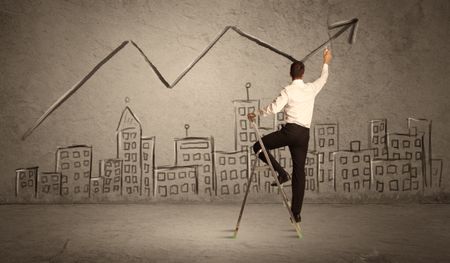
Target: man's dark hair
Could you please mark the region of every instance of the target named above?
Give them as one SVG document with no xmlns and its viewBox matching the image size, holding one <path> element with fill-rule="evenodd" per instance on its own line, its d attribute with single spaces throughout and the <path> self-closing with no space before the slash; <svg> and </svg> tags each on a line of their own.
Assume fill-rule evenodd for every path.
<svg viewBox="0 0 450 263">
<path fill-rule="evenodd" d="M 292 63 L 290 69 L 290 75 L 292 78 L 293 79 L 297 79 L 302 78 L 304 73 L 305 67 L 303 62 L 300 61 L 296 61 Z"/>
</svg>

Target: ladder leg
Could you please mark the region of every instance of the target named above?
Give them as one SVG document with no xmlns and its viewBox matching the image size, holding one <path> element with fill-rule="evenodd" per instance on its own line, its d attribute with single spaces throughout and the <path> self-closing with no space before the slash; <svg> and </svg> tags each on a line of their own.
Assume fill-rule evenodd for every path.
<svg viewBox="0 0 450 263">
<path fill-rule="evenodd" d="M 300 227 L 298 223 L 296 223 L 295 218 L 289 205 L 289 201 L 283 189 L 283 188 L 279 182 L 272 164 L 270 160 L 266 149 L 263 143 L 258 129 L 255 123 L 253 121 L 252 124 L 255 130 L 256 134 L 256 136 L 260 145 L 265 157 L 270 168 L 273 176 L 277 184 L 279 190 L 282 194 L 282 198 L 285 206 L 287 209 L 289 213 L 291 220 L 292 221 L 296 231 L 299 238 L 302 238 L 302 235 Z"/>
<path fill-rule="evenodd" d="M 237 223 L 235 229 L 234 233 L 233 238 L 236 238 L 239 230 L 239 228 L 243 213 L 247 198 L 251 185 L 253 177 L 253 176 L 257 162 L 255 159 L 255 163 L 252 168 L 250 172 L 250 175 L 248 179 L 247 186 L 245 194 L 240 211 Z M 258 155 L 260 152 L 260 151 L 256 154 Z"/>
</svg>

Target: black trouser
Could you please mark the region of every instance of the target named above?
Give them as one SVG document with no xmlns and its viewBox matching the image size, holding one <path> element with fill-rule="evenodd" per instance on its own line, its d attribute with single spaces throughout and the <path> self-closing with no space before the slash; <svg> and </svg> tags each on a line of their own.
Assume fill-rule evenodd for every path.
<svg viewBox="0 0 450 263">
<path fill-rule="evenodd" d="M 288 146 L 291 154 L 293 167 L 292 178 L 292 200 L 291 209 L 294 215 L 300 214 L 304 196 L 305 184 L 305 162 L 308 148 L 309 138 L 309 129 L 299 125 L 290 123 L 286 123 L 281 130 L 268 134 L 262 138 L 263 143 L 268 151 L 277 148 Z M 274 158 L 270 152 L 268 152 L 270 160 L 275 170 L 282 176 L 287 176 L 287 173 Z M 257 153 L 261 148 L 259 142 L 256 142 L 253 146 L 254 153 Z M 258 157 L 263 161 L 267 163 L 263 153 L 261 152 Z"/>
</svg>

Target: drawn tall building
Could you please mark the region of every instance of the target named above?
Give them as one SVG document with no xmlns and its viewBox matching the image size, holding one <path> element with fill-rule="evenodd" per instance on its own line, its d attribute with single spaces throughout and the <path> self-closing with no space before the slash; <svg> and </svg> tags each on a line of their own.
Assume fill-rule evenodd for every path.
<svg viewBox="0 0 450 263">
<path fill-rule="evenodd" d="M 388 133 L 387 137 L 388 143 L 388 150 L 389 156 L 387 157 L 391 160 L 400 160 L 404 159 L 409 161 L 411 165 L 411 176 L 412 184 L 415 185 L 417 180 L 417 183 L 422 189 L 425 184 L 424 173 L 424 169 L 425 163 L 423 147 L 423 133 L 413 134 Z"/>
<path fill-rule="evenodd" d="M 334 171 L 336 186 L 336 191 L 342 193 L 358 193 L 370 191 L 372 179 L 371 172 L 371 162 L 374 158 L 375 154 L 375 149 L 366 149 L 360 150 L 360 141 L 352 141 L 350 144 L 350 150 L 346 151 L 338 151 L 334 153 Z"/>
<path fill-rule="evenodd" d="M 245 193 L 247 185 L 250 168 L 249 165 L 249 160 L 250 158 L 249 153 L 246 149 L 245 151 L 230 152 L 216 151 L 214 157 L 215 155 L 215 172 L 217 179 L 217 196 L 221 196 L 238 195 Z M 255 174 L 252 180 L 253 190 L 258 189 L 258 180 Z"/>
<path fill-rule="evenodd" d="M 142 152 L 142 195 L 146 197 L 154 196 L 154 180 L 155 158 L 155 142 L 156 138 L 154 137 L 142 137 L 142 148 L 141 146 Z"/>
<path fill-rule="evenodd" d="M 61 173 L 55 172 L 40 172 L 38 175 L 37 186 L 38 189 L 37 194 L 38 198 L 42 200 L 51 201 L 58 201 L 61 197 Z"/>
<path fill-rule="evenodd" d="M 314 150 L 318 153 L 320 166 L 319 171 L 319 188 L 321 192 L 334 192 L 335 179 L 333 172 L 334 168 L 333 166 L 334 158 L 333 153 L 339 150 L 339 144 L 338 137 L 339 133 L 337 124 L 316 124 L 314 127 Z"/>
<path fill-rule="evenodd" d="M 141 164 L 141 141 L 142 131 L 141 124 L 128 106 L 123 110 L 117 130 L 117 158 L 123 160 L 122 195 L 127 198 L 136 199 L 141 195 L 142 174 Z"/>
<path fill-rule="evenodd" d="M 196 166 L 160 166 L 155 171 L 155 188 L 156 186 L 155 196 L 161 199 L 184 200 L 195 198 L 198 194 L 198 173 L 197 175 L 198 167 Z"/>
<path fill-rule="evenodd" d="M 22 168 L 16 169 L 16 197 L 21 201 L 30 201 L 36 198 L 37 188 L 37 179 L 38 167 L 32 167 L 28 168 Z"/>
<path fill-rule="evenodd" d="M 90 182 L 92 167 L 92 147 L 85 145 L 75 145 L 71 146 L 58 148 L 56 154 L 56 171 L 61 173 L 61 195 L 66 199 L 74 201 L 85 201 L 89 199 L 90 193 Z"/>
<path fill-rule="evenodd" d="M 247 114 L 254 112 L 259 109 L 260 104 L 260 100 L 236 100 L 233 101 L 235 113 L 235 150 L 240 151 L 245 151 L 251 147 L 256 141 L 256 135 L 254 131 L 250 125 L 251 124 L 247 118 Z"/>
<path fill-rule="evenodd" d="M 434 186 L 439 185 L 439 183 L 433 182 L 433 178 L 432 173 L 433 170 L 432 165 L 433 164 L 432 159 L 431 137 L 432 121 L 425 119 L 408 118 L 407 123 L 409 131 L 409 134 L 414 135 L 419 134 L 423 134 L 423 142 L 422 146 L 423 150 L 423 166 L 424 188 L 427 189 L 432 188 L 434 184 Z"/>
<path fill-rule="evenodd" d="M 103 193 L 105 197 L 110 198 L 119 198 L 122 194 L 122 182 L 123 164 L 123 160 L 119 159 L 107 159 L 100 161 L 100 177 L 104 177 L 103 184 Z"/>
<path fill-rule="evenodd" d="M 215 186 L 215 181 L 213 169 L 213 161 L 214 141 L 212 137 L 187 137 L 179 139 L 175 139 L 175 166 L 181 166 L 198 165 L 198 191 L 199 195 L 204 195 L 209 196 L 214 195 L 215 191 L 214 184 Z"/>
<path fill-rule="evenodd" d="M 374 158 L 377 159 L 385 159 L 388 157 L 387 138 L 387 120 L 385 119 L 381 119 L 377 120 L 371 120 L 369 126 L 369 148 L 374 149 L 375 149 L 375 153 Z"/>
<path fill-rule="evenodd" d="M 318 177 L 320 167 L 319 156 L 317 152 L 308 151 L 307 154 L 305 162 L 305 193 L 310 192 L 318 192 L 320 191 L 319 186 L 319 175 Z"/>
</svg>

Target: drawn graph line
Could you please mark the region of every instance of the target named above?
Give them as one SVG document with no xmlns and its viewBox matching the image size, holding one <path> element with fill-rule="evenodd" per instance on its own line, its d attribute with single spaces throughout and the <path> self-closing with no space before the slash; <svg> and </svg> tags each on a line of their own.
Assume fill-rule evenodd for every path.
<svg viewBox="0 0 450 263">
<path fill-rule="evenodd" d="M 273 52 L 286 58 L 293 62 L 299 61 L 292 56 L 276 48 L 272 45 L 259 39 L 256 37 L 244 32 L 235 26 L 226 26 L 217 36 L 200 54 L 194 61 L 190 63 L 180 75 L 170 85 L 169 83 L 155 65 L 151 61 L 141 48 L 133 41 L 131 40 L 124 41 L 97 64 L 94 67 L 90 72 L 64 94 L 52 105 L 47 109 L 41 117 L 34 122 L 33 126 L 26 131 L 22 136 L 22 140 L 24 140 L 31 135 L 34 130 L 62 104 L 80 88 L 105 64 L 128 44 L 131 43 L 139 52 L 152 69 L 159 79 L 165 86 L 167 88 L 174 88 L 184 77 L 213 47 L 230 29 L 249 40 L 254 42 L 260 46 L 268 49 Z M 332 24 L 327 28 L 332 29 L 342 27 L 339 31 L 329 38 L 317 48 L 312 51 L 302 59 L 300 61 L 304 62 L 308 59 L 324 46 L 334 39 L 338 37 L 343 33 L 349 29 L 351 37 L 353 43 L 356 36 L 355 32 L 358 18 L 353 19 Z"/>
</svg>

